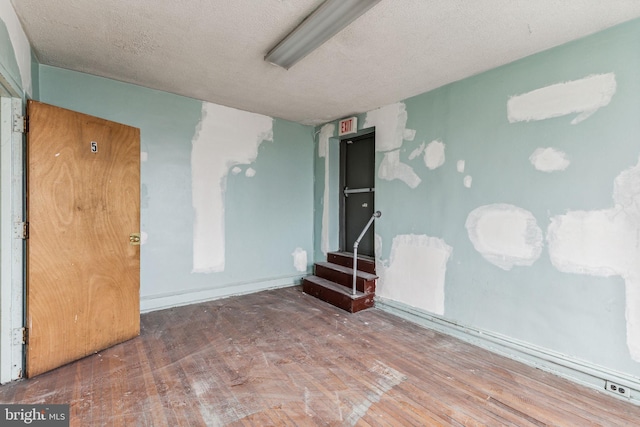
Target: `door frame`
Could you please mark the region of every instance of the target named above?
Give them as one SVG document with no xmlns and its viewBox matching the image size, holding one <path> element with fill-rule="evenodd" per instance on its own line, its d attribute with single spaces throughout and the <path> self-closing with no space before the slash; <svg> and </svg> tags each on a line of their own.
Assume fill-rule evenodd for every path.
<svg viewBox="0 0 640 427">
<path fill-rule="evenodd" d="M 376 142 L 375 135 L 375 128 L 371 128 L 363 129 L 356 133 L 351 134 L 339 138 L 339 148 L 340 152 L 339 157 L 339 212 L 339 250 L 345 252 L 353 253 L 353 248 L 348 248 L 346 242 L 346 235 L 345 230 L 346 226 L 346 212 L 343 192 L 345 188 L 346 158 L 346 145 L 347 141 L 354 139 L 373 135 L 374 139 L 374 183 L 375 181 L 375 146 Z M 375 210 L 375 201 L 376 197 L 374 191 L 374 212 Z"/>
<path fill-rule="evenodd" d="M 19 120 L 24 114 L 24 101 L 22 92 L 4 68 L 0 66 L 0 385 L 23 377 L 25 356 L 22 332 L 24 328 L 24 306 L 25 272 L 24 256 L 25 242 L 22 238 L 22 224 L 24 220 L 25 197 L 24 152 L 25 148 L 24 135 L 20 130 L 14 129 L 14 119 Z"/>
</svg>

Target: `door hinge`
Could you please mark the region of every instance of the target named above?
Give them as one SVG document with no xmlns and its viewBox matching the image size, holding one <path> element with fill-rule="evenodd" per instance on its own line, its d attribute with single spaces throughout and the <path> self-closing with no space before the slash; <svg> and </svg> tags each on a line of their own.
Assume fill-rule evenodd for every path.
<svg viewBox="0 0 640 427">
<path fill-rule="evenodd" d="M 28 328 L 24 327 L 20 328 L 14 329 L 14 345 L 27 344 L 28 344 Z"/>
<path fill-rule="evenodd" d="M 16 238 L 25 240 L 29 238 L 29 223 L 27 222 L 18 222 L 20 223 L 15 223 L 14 230 L 15 239 Z"/>
<path fill-rule="evenodd" d="M 28 116 L 16 115 L 13 118 L 13 132 L 27 133 L 28 131 Z"/>
</svg>

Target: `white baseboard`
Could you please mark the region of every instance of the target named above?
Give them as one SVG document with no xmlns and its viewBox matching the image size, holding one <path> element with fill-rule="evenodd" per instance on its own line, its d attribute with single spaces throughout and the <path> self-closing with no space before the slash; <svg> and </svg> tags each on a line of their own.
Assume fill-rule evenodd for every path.
<svg viewBox="0 0 640 427">
<path fill-rule="evenodd" d="M 540 347 L 491 332 L 463 325 L 434 314 L 386 298 L 376 297 L 376 308 L 420 325 L 457 338 L 485 349 L 542 370 L 546 371 L 601 392 L 635 404 L 640 406 L 640 378 L 635 377 L 584 361 L 577 359 Z M 631 397 L 627 398 L 605 390 L 605 384 L 607 380 L 625 387 L 631 391 Z"/>
<path fill-rule="evenodd" d="M 141 296 L 140 309 L 141 313 L 145 313 L 158 310 L 192 304 L 234 296 L 253 293 L 266 290 L 294 286 L 298 285 L 303 277 L 309 273 L 299 273 L 299 274 L 266 279 L 260 281 L 235 283 L 229 284 L 222 286 L 165 294 L 146 296 Z"/>
</svg>

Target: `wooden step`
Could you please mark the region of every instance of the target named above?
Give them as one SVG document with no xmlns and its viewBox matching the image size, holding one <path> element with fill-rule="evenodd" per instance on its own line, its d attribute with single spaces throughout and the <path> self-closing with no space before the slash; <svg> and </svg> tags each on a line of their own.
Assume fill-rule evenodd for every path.
<svg viewBox="0 0 640 427">
<path fill-rule="evenodd" d="M 356 295 L 352 295 L 350 289 L 320 277 L 316 276 L 308 276 L 303 281 L 303 292 L 351 313 L 354 313 L 374 306 L 374 294 L 366 294 L 358 291 Z"/>
<path fill-rule="evenodd" d="M 327 258 L 328 262 L 345 266 L 353 269 L 353 253 L 345 252 L 331 252 L 327 254 Z M 372 258 L 367 256 L 359 255 L 358 258 L 358 264 L 357 266 L 359 271 L 367 272 L 371 274 L 375 274 L 375 260 Z"/>
<path fill-rule="evenodd" d="M 315 275 L 331 281 L 348 288 L 352 290 L 353 272 L 352 268 L 329 262 L 317 262 L 315 265 Z M 377 276 L 373 274 L 358 270 L 356 277 L 356 289 L 361 292 L 366 293 L 375 293 L 375 288 Z"/>
</svg>

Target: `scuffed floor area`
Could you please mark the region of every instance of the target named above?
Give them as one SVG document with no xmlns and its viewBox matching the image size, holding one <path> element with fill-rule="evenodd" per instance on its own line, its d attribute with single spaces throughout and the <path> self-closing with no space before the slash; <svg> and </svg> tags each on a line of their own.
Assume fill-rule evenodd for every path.
<svg viewBox="0 0 640 427">
<path fill-rule="evenodd" d="M 529 426 L 552 425 L 635 425 L 640 417 L 640 408 L 405 321 L 374 309 L 351 315 L 302 293 L 298 287 L 258 293 L 145 314 L 142 316 L 142 336 L 30 380 L 0 386 L 0 403 L 71 403 L 71 426 L 239 426 L 320 425 L 341 426 L 508 425 Z"/>
</svg>

